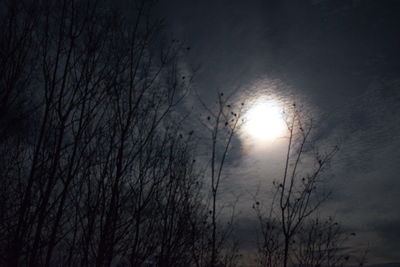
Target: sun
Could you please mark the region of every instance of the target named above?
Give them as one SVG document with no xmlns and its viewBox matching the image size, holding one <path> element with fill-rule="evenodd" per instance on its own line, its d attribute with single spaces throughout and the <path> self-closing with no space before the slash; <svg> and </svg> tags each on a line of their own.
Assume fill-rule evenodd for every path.
<svg viewBox="0 0 400 267">
<path fill-rule="evenodd" d="M 251 137 L 261 141 L 270 141 L 275 139 L 283 135 L 285 131 L 286 127 L 285 121 L 282 116 L 282 108 L 276 103 L 272 101 L 263 101 L 255 104 L 247 111 L 246 115 L 245 132 L 251 136 Z"/>
</svg>

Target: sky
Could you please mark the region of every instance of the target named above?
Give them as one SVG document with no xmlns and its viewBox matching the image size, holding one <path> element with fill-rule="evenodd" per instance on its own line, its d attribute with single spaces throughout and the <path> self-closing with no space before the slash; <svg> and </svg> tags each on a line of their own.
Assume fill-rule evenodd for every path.
<svg viewBox="0 0 400 267">
<path fill-rule="evenodd" d="M 318 123 L 316 138 L 326 144 L 340 144 L 340 150 L 332 165 L 329 184 L 334 194 L 324 208 L 333 212 L 346 229 L 358 233 L 354 246 L 369 247 L 369 264 L 400 262 L 400 176 L 400 17 L 400 1 L 378 0 L 342 0 L 264 1 L 259 0 L 239 1 L 216 0 L 188 1 L 171 0 L 159 2 L 159 11 L 165 18 L 169 33 L 188 44 L 191 49 L 184 64 L 196 70 L 194 87 L 204 99 L 212 99 L 219 91 L 228 92 L 236 89 L 240 99 L 269 94 L 283 101 L 300 103 L 312 112 Z M 283 147 L 278 140 L 263 152 L 245 149 L 245 140 L 238 140 L 241 149 L 226 171 L 237 174 L 225 186 L 239 195 L 242 211 L 238 224 L 243 240 L 255 234 L 242 225 L 256 224 L 246 209 L 250 209 L 251 193 L 259 183 L 269 183 L 281 166 Z"/>
</svg>

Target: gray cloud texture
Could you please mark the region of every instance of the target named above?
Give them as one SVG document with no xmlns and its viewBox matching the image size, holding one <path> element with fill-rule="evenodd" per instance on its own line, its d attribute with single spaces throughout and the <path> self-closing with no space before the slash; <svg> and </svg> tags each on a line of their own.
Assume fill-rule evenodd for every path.
<svg viewBox="0 0 400 267">
<path fill-rule="evenodd" d="M 399 1 L 284 1 L 184 1 L 174 0 L 161 3 L 161 8 L 170 26 L 169 30 L 179 38 L 185 40 L 193 48 L 188 60 L 188 65 L 201 66 L 196 76 L 195 86 L 205 99 L 213 99 L 217 90 L 228 92 L 236 87 L 243 96 L 272 86 L 278 95 L 302 102 L 316 111 L 315 116 L 319 121 L 317 139 L 328 144 L 339 143 L 341 150 L 332 167 L 333 180 L 329 185 L 335 193 L 327 206 L 348 228 L 360 233 L 360 244 L 369 242 L 371 262 L 389 262 L 400 261 L 400 213 L 398 207 L 400 200 L 400 54 L 400 21 L 398 17 L 400 6 Z M 233 160 L 229 170 L 237 176 L 227 183 L 229 190 L 242 190 L 245 183 L 254 187 L 267 175 L 254 158 L 246 160 L 246 155 L 238 154 L 240 162 Z M 248 194 L 253 188 L 249 187 L 242 194 L 244 210 L 252 200 Z M 245 224 L 251 225 L 255 222 L 247 215 L 242 218 L 242 233 L 246 234 Z M 254 87 L 258 81 L 262 84 Z"/>
</svg>

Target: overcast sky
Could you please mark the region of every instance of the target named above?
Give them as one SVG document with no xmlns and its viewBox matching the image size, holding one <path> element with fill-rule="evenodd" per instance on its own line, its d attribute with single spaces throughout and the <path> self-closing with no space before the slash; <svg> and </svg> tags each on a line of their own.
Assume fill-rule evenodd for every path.
<svg viewBox="0 0 400 267">
<path fill-rule="evenodd" d="M 167 20 L 168 31 L 189 44 L 192 49 L 187 59 L 188 66 L 201 67 L 196 74 L 194 87 L 206 98 L 214 96 L 216 91 L 229 91 L 237 87 L 244 97 L 253 92 L 263 93 L 266 88 L 281 97 L 302 103 L 312 109 L 319 122 L 318 138 L 329 143 L 340 142 L 341 149 L 335 161 L 331 172 L 333 177 L 331 184 L 334 194 L 327 206 L 347 229 L 358 233 L 357 245 L 370 245 L 369 263 L 400 262 L 400 69 L 400 1 L 376 0 L 363 0 L 329 1 L 321 0 L 283 1 L 249 1 L 187 1 L 169 0 L 160 2 L 160 9 Z M 229 186 L 244 190 L 243 184 L 256 184 L 279 168 L 280 152 L 277 145 L 266 153 L 257 155 L 241 154 L 239 160 L 229 166 L 231 170 L 242 170 L 241 177 L 232 178 Z M 242 215 L 241 220 L 251 224 L 251 218 Z M 251 197 L 243 196 L 242 204 Z M 244 193 L 251 191 L 249 186 Z"/>
</svg>

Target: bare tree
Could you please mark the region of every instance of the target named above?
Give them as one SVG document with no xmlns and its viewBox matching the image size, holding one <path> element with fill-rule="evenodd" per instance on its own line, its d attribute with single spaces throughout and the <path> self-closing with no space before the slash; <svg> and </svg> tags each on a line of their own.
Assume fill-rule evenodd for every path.
<svg viewBox="0 0 400 267">
<path fill-rule="evenodd" d="M 327 198 L 329 194 L 319 190 L 319 187 L 323 181 L 322 175 L 331 160 L 338 150 L 336 146 L 330 149 L 325 152 L 321 152 L 313 141 L 311 136 L 314 126 L 312 120 L 307 120 L 297 108 L 294 104 L 293 109 L 288 115 L 287 123 L 289 136 L 283 174 L 281 179 L 274 181 L 275 192 L 270 209 L 266 215 L 262 209 L 258 200 L 254 207 L 258 217 L 262 231 L 263 239 L 260 250 L 263 260 L 261 262 L 267 266 L 288 266 L 292 256 L 291 250 L 295 237 L 298 233 L 306 219 L 310 217 L 320 206 Z"/>
<path fill-rule="evenodd" d="M 320 266 L 335 267 L 344 266 L 349 261 L 350 255 L 344 251 L 344 247 L 349 238 L 356 234 L 352 233 L 346 234 L 341 228 L 340 224 L 334 221 L 332 217 L 328 217 L 326 220 L 322 220 L 317 217 L 306 222 L 301 228 L 295 240 L 296 248 L 294 252 L 294 256 L 299 267 L 306 266 Z"/>
<path fill-rule="evenodd" d="M 230 151 L 234 136 L 237 132 L 241 122 L 241 112 L 243 104 L 237 106 L 231 102 L 232 96 L 224 96 L 224 93 L 219 93 L 217 97 L 217 102 L 216 107 L 211 107 L 200 100 L 203 107 L 207 111 L 206 120 L 203 124 L 210 135 L 209 141 L 210 153 L 210 179 L 209 184 L 210 190 L 209 217 L 210 221 L 211 235 L 208 239 L 210 254 L 206 265 L 214 267 L 222 264 L 222 250 L 226 244 L 226 241 L 231 230 L 233 216 L 232 214 L 228 228 L 221 227 L 218 215 L 221 211 L 221 206 L 217 205 L 224 167 L 226 163 L 228 154 Z"/>
<path fill-rule="evenodd" d="M 25 126 L 22 119 L 32 107 L 27 109 L 29 98 L 30 90 L 27 90 L 32 83 L 32 73 L 34 69 L 33 61 L 36 60 L 35 55 L 31 51 L 34 47 L 33 29 L 37 19 L 34 5 L 24 5 L 23 3 L 12 1 L 5 1 L 0 4 L 2 10 L 7 10 L 0 16 L 0 27 L 2 30 L 2 34 L 0 38 L 0 101 L 0 141 L 9 136 L 17 133 Z"/>
<path fill-rule="evenodd" d="M 9 110 L 17 107 L 14 100 L 31 96 L 32 113 L 24 119 L 34 121 L 28 133 L 18 139 L 2 139 L 1 150 L 8 153 L 2 155 L 2 193 L 0 230 L 2 234 L 1 245 L 1 264 L 12 266 L 49 266 L 56 264 L 68 266 L 108 266 L 117 261 L 139 266 L 149 261 L 158 262 L 160 266 L 188 266 L 193 262 L 192 251 L 196 249 L 200 224 L 204 212 L 199 195 L 200 189 L 199 177 L 192 160 L 191 135 L 181 133 L 173 114 L 188 85 L 182 78 L 178 65 L 179 56 L 184 49 L 180 42 L 166 42 L 160 36 L 163 22 L 151 19 L 152 1 L 136 1 L 134 7 L 134 14 L 128 18 L 99 2 L 85 1 L 22 1 L 19 6 L 10 2 L 1 16 L 2 30 L 7 30 L 8 37 L 1 40 L 1 59 L 7 71 L 2 74 L 2 109 Z M 3 112 L 2 131 L 9 131 L 9 126 L 3 122 L 11 117 Z M 35 87 L 32 97 L 31 85 Z"/>
</svg>

